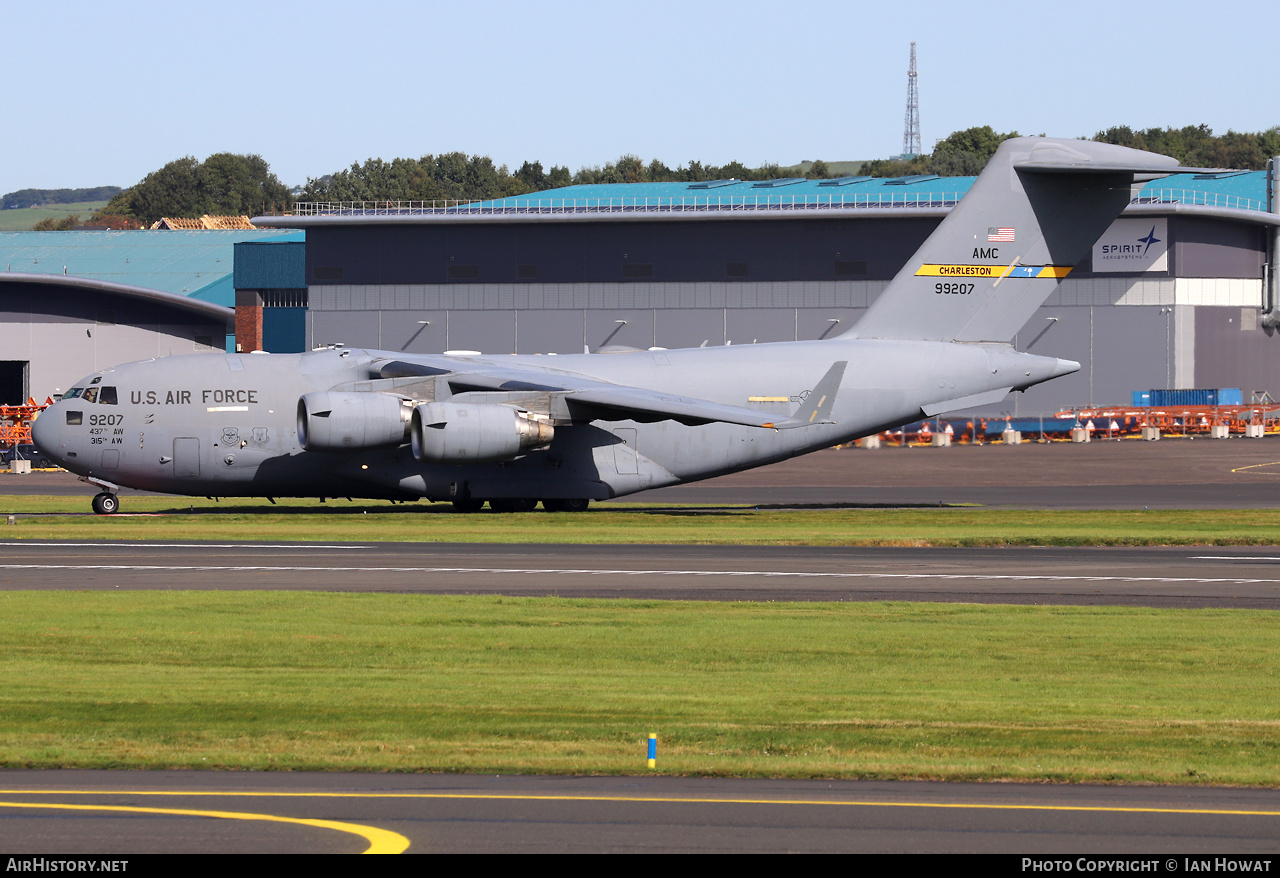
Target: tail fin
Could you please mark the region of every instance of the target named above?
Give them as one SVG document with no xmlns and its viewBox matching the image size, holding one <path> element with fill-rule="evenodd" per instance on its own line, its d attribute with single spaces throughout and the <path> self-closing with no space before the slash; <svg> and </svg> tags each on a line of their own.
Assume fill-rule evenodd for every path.
<svg viewBox="0 0 1280 878">
<path fill-rule="evenodd" d="M 936 229 L 847 335 L 851 337 L 1008 342 L 1013 337 L 1129 202 L 1134 184 L 1184 171 L 1173 158 L 1108 144 L 1039 138 L 1016 138 L 1003 143 L 965 196 Z"/>
</svg>

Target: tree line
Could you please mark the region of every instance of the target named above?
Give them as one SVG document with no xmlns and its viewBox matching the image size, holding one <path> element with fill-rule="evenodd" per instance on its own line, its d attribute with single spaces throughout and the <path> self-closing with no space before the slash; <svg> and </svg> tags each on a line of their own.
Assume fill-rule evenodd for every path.
<svg viewBox="0 0 1280 878">
<path fill-rule="evenodd" d="M 522 195 L 571 185 L 662 182 L 696 182 L 718 179 L 762 180 L 781 176 L 780 166 L 771 163 L 754 169 L 734 161 L 722 166 L 704 165 L 696 160 L 673 169 L 656 159 L 646 163 L 630 153 L 602 166 L 583 167 L 571 175 L 567 167 L 555 165 L 546 171 L 540 161 L 525 162 L 513 173 L 505 166 L 495 166 L 490 158 L 456 152 L 418 159 L 370 160 L 324 177 L 308 180 L 297 198 L 302 201 L 332 202 L 418 200 L 483 200 Z"/>
<path fill-rule="evenodd" d="M 258 215 L 283 212 L 292 206 L 293 198 L 288 187 L 278 179 L 261 156 L 220 153 L 209 156 L 202 162 L 190 156 L 177 159 L 152 172 L 137 184 L 116 194 L 103 209 L 94 214 L 89 222 L 102 225 L 120 219 L 148 226 L 163 217 L 194 218 L 203 215 Z"/>
<path fill-rule="evenodd" d="M 1184 166 L 1263 170 L 1269 158 L 1280 154 L 1280 125 L 1258 133 L 1229 132 L 1216 137 L 1206 124 L 1179 128 L 1153 128 L 1137 131 L 1127 126 L 1115 126 L 1096 133 L 1090 140 L 1149 151 L 1177 158 Z M 1018 132 L 998 133 L 987 125 L 956 132 L 937 144 L 932 154 L 918 156 L 908 160 L 887 159 L 864 163 L 862 173 L 874 176 L 899 176 L 928 173 L 944 176 L 973 176 L 979 173 L 1002 141 L 1020 136 Z"/>
<path fill-rule="evenodd" d="M 496 167 L 488 157 L 452 153 L 418 159 L 370 160 L 333 174 L 308 180 L 298 199 L 304 201 L 483 200 L 524 194 L 572 185 L 621 183 L 696 182 L 719 179 L 760 180 L 790 175 L 824 179 L 833 175 L 822 159 L 789 168 L 770 163 L 752 169 L 737 161 L 718 166 L 692 161 L 672 169 L 657 159 L 648 162 L 630 153 L 602 166 L 585 167 L 572 174 L 562 165 L 545 172 L 541 162 L 526 162 L 513 174 L 504 166 Z M 1280 154 L 1280 126 L 1258 133 L 1229 132 L 1216 137 L 1206 125 L 1136 131 L 1120 125 L 1097 133 L 1092 139 L 1171 155 L 1188 166 L 1262 169 L 1270 156 Z M 935 174 L 942 176 L 976 176 L 1005 139 L 1021 136 L 1017 131 L 998 132 L 989 126 L 977 126 L 953 133 L 936 144 L 932 153 L 906 159 L 882 159 L 862 162 L 859 174 L 877 177 Z"/>
<path fill-rule="evenodd" d="M 1096 134 L 1092 140 L 1151 151 L 1177 158 L 1181 164 L 1191 167 L 1229 168 L 1247 170 L 1263 170 L 1269 158 L 1280 155 L 1280 125 L 1258 133 L 1244 133 L 1231 131 L 1216 137 L 1207 125 L 1163 129 L 1153 128 L 1137 132 L 1127 126 L 1116 126 Z"/>
<path fill-rule="evenodd" d="M 318 178 L 309 178 L 296 197 L 303 201 L 406 201 L 485 200 L 521 195 L 578 184 L 692 182 L 722 179 L 759 180 L 791 175 L 824 178 L 832 175 L 827 163 L 819 160 L 788 168 L 769 163 L 752 169 L 737 161 L 718 166 L 692 161 L 672 169 L 657 159 L 646 161 L 630 153 L 602 166 L 585 167 L 572 174 L 563 165 L 545 169 L 540 161 L 525 161 L 516 171 L 495 164 L 489 157 L 454 152 L 417 158 L 371 159 Z M 275 176 L 262 156 L 218 153 L 201 162 L 189 156 L 168 163 L 128 189 L 118 191 L 89 222 L 120 227 L 151 224 L 162 217 L 197 217 L 203 214 L 244 215 L 283 213 L 292 208 L 296 196 Z M 1228 132 L 1216 137 L 1206 125 L 1139 130 L 1120 125 L 1099 132 L 1091 139 L 1171 155 L 1187 166 L 1261 169 L 1269 157 L 1280 153 L 1280 125 L 1259 133 Z M 931 174 L 942 176 L 970 176 L 978 174 L 1003 140 L 1019 136 L 1018 132 L 998 132 L 987 125 L 955 132 L 937 143 L 931 153 L 904 160 L 884 159 L 861 162 L 860 174 L 879 177 Z M 88 193 L 98 190 L 57 190 Z"/>
<path fill-rule="evenodd" d="M 468 156 L 460 152 L 437 155 L 427 155 L 417 159 L 397 158 L 389 162 L 376 158 L 319 178 L 309 178 L 297 199 L 304 201 L 330 201 L 334 202 L 381 201 L 487 200 L 569 185 L 571 181 L 567 168 L 554 167 L 547 173 L 540 162 L 526 162 L 513 174 L 504 166 L 496 166 L 488 156 Z"/>
</svg>

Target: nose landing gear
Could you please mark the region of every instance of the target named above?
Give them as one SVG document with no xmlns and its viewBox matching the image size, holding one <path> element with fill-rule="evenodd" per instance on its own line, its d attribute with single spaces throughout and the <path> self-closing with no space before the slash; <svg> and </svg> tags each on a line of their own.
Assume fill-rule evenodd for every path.
<svg viewBox="0 0 1280 878">
<path fill-rule="evenodd" d="M 118 513 L 119 505 L 118 495 L 108 492 L 101 492 L 94 497 L 92 501 L 92 508 L 95 513 L 101 515 Z"/>
</svg>

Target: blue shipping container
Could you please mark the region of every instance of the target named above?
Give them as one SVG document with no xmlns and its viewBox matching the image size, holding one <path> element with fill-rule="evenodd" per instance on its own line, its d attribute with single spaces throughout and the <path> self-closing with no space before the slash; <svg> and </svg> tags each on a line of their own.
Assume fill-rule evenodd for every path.
<svg viewBox="0 0 1280 878">
<path fill-rule="evenodd" d="M 1243 396 L 1240 388 L 1215 388 L 1213 389 L 1154 389 L 1147 391 L 1133 391 L 1133 405 L 1138 406 L 1169 407 L 1188 406 L 1243 405 Z"/>
</svg>

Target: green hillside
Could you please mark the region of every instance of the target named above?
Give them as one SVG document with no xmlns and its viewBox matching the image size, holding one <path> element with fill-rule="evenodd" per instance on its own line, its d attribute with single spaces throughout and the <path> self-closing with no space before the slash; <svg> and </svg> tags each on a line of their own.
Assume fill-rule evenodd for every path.
<svg viewBox="0 0 1280 878">
<path fill-rule="evenodd" d="M 47 218 L 62 218 L 72 214 L 78 214 L 85 223 L 94 212 L 106 206 L 107 201 L 97 201 L 7 210 L 0 210 L 0 231 L 30 231 L 36 223 Z"/>
</svg>

